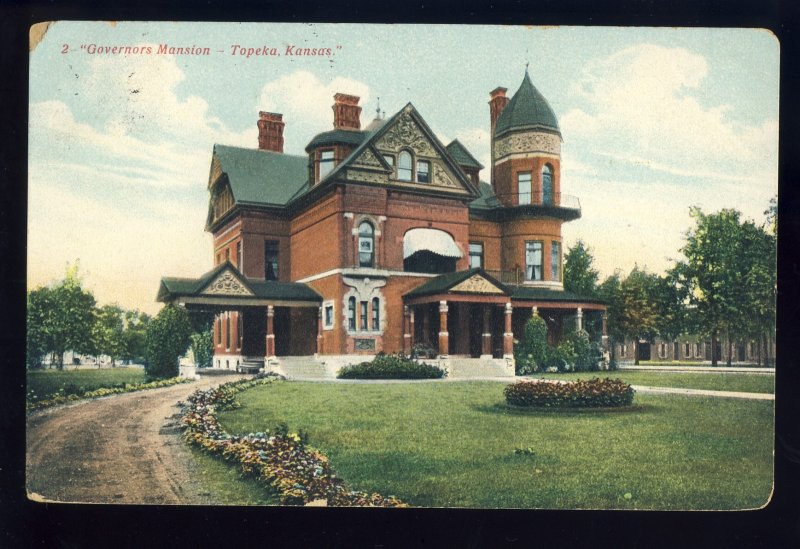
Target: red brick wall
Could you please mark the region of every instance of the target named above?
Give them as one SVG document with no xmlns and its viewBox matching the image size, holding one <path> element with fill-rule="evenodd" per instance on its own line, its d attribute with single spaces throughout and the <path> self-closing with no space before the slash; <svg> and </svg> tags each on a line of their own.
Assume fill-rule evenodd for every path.
<svg viewBox="0 0 800 549">
<path fill-rule="evenodd" d="M 483 242 L 484 258 L 484 269 L 496 271 L 502 269 L 501 254 L 501 239 L 502 231 L 499 223 L 480 220 L 471 220 L 469 227 L 469 241 Z"/>
<path fill-rule="evenodd" d="M 503 245 L 501 251 L 503 270 L 511 271 L 517 268 L 525 270 L 525 241 L 534 240 L 541 240 L 543 244 L 543 272 L 545 281 L 550 280 L 550 267 L 551 241 L 561 242 L 561 221 L 550 219 L 531 219 L 529 220 L 516 220 L 504 223 L 502 227 L 503 233 Z M 561 261 L 563 265 L 563 246 L 562 244 Z"/>
<path fill-rule="evenodd" d="M 557 203 L 560 190 L 560 159 L 551 157 L 532 157 L 530 158 L 515 158 L 504 161 L 495 167 L 495 192 L 503 203 L 507 205 L 517 205 L 517 195 L 519 191 L 517 181 L 517 174 L 521 172 L 531 172 L 531 203 L 541 202 L 542 192 L 542 171 L 546 163 L 550 164 L 553 170 L 553 187 L 554 199 Z"/>
</svg>

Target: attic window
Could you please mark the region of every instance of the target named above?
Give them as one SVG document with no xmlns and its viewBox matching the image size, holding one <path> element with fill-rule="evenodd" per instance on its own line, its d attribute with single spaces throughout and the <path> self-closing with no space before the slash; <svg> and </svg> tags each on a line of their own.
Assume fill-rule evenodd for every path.
<svg viewBox="0 0 800 549">
<path fill-rule="evenodd" d="M 328 174 L 332 172 L 334 167 L 334 150 L 326 150 L 320 152 L 319 173 L 319 181 L 325 178 Z"/>
<path fill-rule="evenodd" d="M 417 181 L 420 183 L 430 183 L 430 162 L 426 161 L 418 161 L 417 166 Z"/>
<path fill-rule="evenodd" d="M 406 151 L 402 151 L 398 157 L 398 167 L 397 172 L 399 181 L 413 181 L 413 160 L 411 154 Z"/>
</svg>

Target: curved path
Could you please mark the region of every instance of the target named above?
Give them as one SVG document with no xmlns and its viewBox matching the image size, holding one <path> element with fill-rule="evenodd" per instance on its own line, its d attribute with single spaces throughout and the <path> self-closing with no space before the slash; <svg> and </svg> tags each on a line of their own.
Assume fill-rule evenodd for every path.
<svg viewBox="0 0 800 549">
<path fill-rule="evenodd" d="M 215 496 L 197 480 L 189 448 L 182 441 L 177 423 L 178 403 L 198 388 L 207 388 L 231 380 L 233 376 L 202 378 L 193 383 L 131 393 L 59 407 L 32 414 L 27 418 L 26 482 L 29 498 L 42 501 L 144 504 L 214 504 Z"/>
</svg>

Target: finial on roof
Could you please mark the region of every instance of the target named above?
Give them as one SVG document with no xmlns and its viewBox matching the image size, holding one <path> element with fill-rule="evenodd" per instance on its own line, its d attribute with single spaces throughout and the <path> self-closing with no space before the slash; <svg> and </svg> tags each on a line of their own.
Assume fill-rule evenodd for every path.
<svg viewBox="0 0 800 549">
<path fill-rule="evenodd" d="M 381 98 L 377 97 L 376 117 L 376 119 L 380 119 L 381 118 L 380 99 Z"/>
<path fill-rule="evenodd" d="M 528 73 L 529 62 L 527 61 L 526 60 L 525 67 L 525 72 Z"/>
</svg>

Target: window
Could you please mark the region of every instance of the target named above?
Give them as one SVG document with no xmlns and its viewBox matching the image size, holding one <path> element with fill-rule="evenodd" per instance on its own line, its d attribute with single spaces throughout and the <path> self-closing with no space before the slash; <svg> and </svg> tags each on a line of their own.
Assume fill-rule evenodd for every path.
<svg viewBox="0 0 800 549">
<path fill-rule="evenodd" d="M 230 349 L 231 335 L 231 329 L 230 314 L 226 312 L 225 321 L 225 330 L 226 334 L 225 345 L 226 350 Z"/>
<path fill-rule="evenodd" d="M 395 162 L 394 156 L 386 154 L 381 156 L 383 156 L 383 158 L 390 167 L 394 168 Z"/>
<path fill-rule="evenodd" d="M 551 241 L 551 280 L 556 281 L 560 281 L 560 243 L 556 241 Z"/>
<path fill-rule="evenodd" d="M 376 331 L 380 331 L 380 303 L 379 298 L 376 297 L 372 299 L 372 330 Z"/>
<path fill-rule="evenodd" d="M 521 172 L 517 174 L 518 190 L 518 205 L 526 205 L 531 203 L 531 172 Z"/>
<path fill-rule="evenodd" d="M 430 162 L 426 161 L 417 161 L 417 182 L 422 183 L 430 183 Z"/>
<path fill-rule="evenodd" d="M 469 242 L 469 256 L 470 268 L 483 268 L 483 243 L 479 242 Z"/>
<path fill-rule="evenodd" d="M 334 320 L 335 316 L 334 305 L 332 301 L 330 302 L 325 302 L 323 309 L 323 325 L 324 329 L 332 329 L 334 326 Z"/>
<path fill-rule="evenodd" d="M 238 340 L 237 347 L 241 350 L 243 339 L 243 312 L 238 312 L 237 315 L 237 336 Z"/>
<path fill-rule="evenodd" d="M 397 176 L 399 181 L 412 181 L 413 171 L 413 161 L 410 153 L 406 151 L 401 151 L 398 157 L 398 163 Z"/>
<path fill-rule="evenodd" d="M 368 301 L 361 301 L 360 304 L 360 325 L 359 323 L 360 330 L 369 330 L 368 319 Z"/>
<path fill-rule="evenodd" d="M 542 280 L 542 241 L 526 241 L 525 246 L 526 276 L 526 280 Z"/>
<path fill-rule="evenodd" d="M 236 245 L 237 257 L 237 267 L 241 272 L 243 269 L 243 259 L 242 242 L 238 241 Z"/>
<path fill-rule="evenodd" d="M 548 164 L 546 164 L 543 169 L 542 174 L 542 182 L 543 200 L 543 204 L 553 204 L 553 171 L 552 167 Z"/>
<path fill-rule="evenodd" d="M 221 325 L 222 319 L 218 316 L 215 320 L 215 342 L 217 345 L 221 345 L 222 341 L 221 329 Z"/>
<path fill-rule="evenodd" d="M 225 250 L 225 260 L 228 261 L 230 260 L 230 250 L 231 249 L 227 248 Z"/>
<path fill-rule="evenodd" d="M 667 344 L 665 343 L 659 343 L 658 352 L 659 358 L 663 358 L 661 359 L 667 358 Z"/>
<path fill-rule="evenodd" d="M 348 301 L 348 329 L 354 332 L 356 328 L 355 313 L 356 301 L 355 297 L 350 297 Z"/>
<path fill-rule="evenodd" d="M 690 347 L 689 343 L 685 343 L 684 346 L 684 353 L 685 357 L 689 358 L 691 355 L 690 351 Z"/>
<path fill-rule="evenodd" d="M 702 356 L 702 348 L 700 344 L 695 343 L 694 346 L 694 354 L 695 358 L 701 358 Z"/>
<path fill-rule="evenodd" d="M 320 155 L 319 172 L 319 177 L 318 182 L 325 178 L 328 174 L 332 172 L 334 167 L 334 151 L 330 150 L 325 151 L 321 151 Z"/>
<path fill-rule="evenodd" d="M 627 346 L 626 344 L 622 344 L 620 348 L 620 357 L 624 357 L 626 356 Z"/>
<path fill-rule="evenodd" d="M 372 225 L 368 222 L 364 221 L 359 226 L 359 237 L 358 241 L 359 261 L 359 267 L 372 267 L 374 264 L 374 230 Z"/>
<path fill-rule="evenodd" d="M 278 280 L 279 274 L 279 258 L 278 241 L 272 240 L 267 240 L 265 243 L 265 280 Z"/>
</svg>

